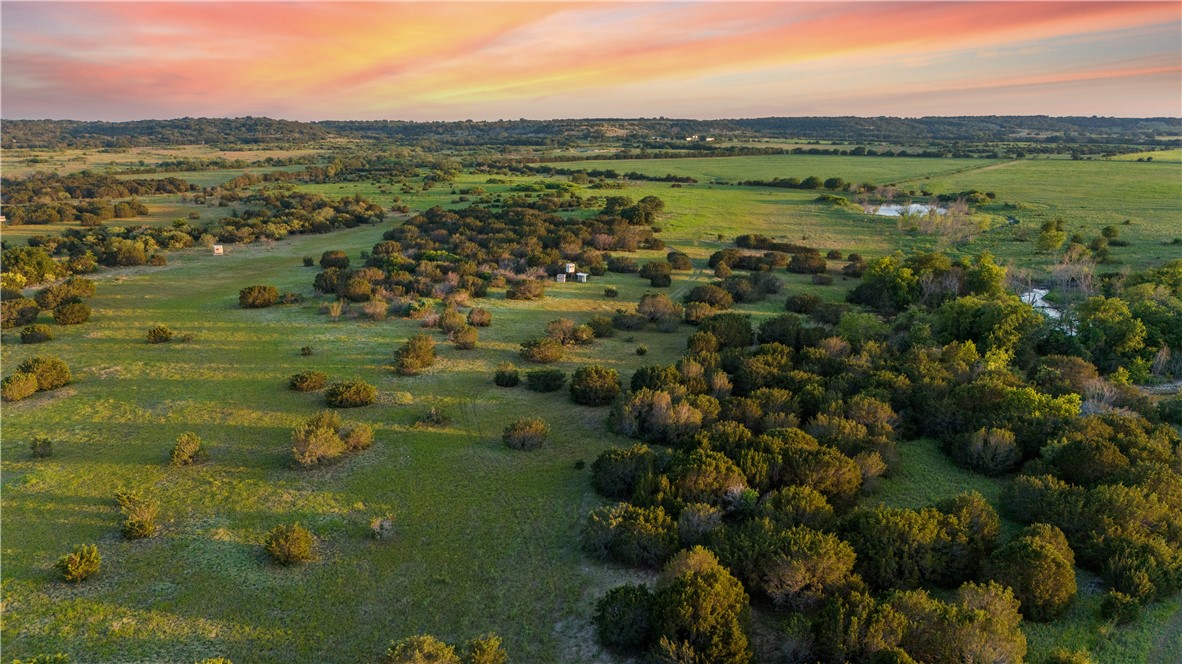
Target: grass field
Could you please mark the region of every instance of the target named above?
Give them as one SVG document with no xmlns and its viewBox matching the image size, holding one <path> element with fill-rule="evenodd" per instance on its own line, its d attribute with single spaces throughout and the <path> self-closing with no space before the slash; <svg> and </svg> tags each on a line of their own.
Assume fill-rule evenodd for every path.
<svg viewBox="0 0 1182 664">
<path fill-rule="evenodd" d="M 495 630 L 517 662 L 608 662 L 596 645 L 589 619 L 595 598 L 638 572 L 594 562 L 581 551 L 579 531 L 587 510 L 601 501 L 589 486 L 589 470 L 573 467 L 623 439 L 606 432 L 606 410 L 572 405 L 565 391 L 544 395 L 492 386 L 491 372 L 503 360 L 518 363 L 516 346 L 559 315 L 580 320 L 636 302 L 648 284 L 634 275 L 610 275 L 587 284 L 552 285 L 542 302 L 481 301 L 495 316 L 475 351 L 456 351 L 439 336 L 441 361 L 422 377 L 398 377 L 387 368 L 397 345 L 420 330 L 415 320 L 330 322 L 311 293 L 312 270 L 299 259 L 341 247 L 355 257 L 375 243 L 387 225 L 293 238 L 268 246 L 237 247 L 221 258 L 197 250 L 170 255 L 170 266 L 103 272 L 91 323 L 65 328 L 48 344 L 24 347 L 11 331 L 4 333 L 0 359 L 6 370 L 33 354 L 57 354 L 74 369 L 74 384 L 3 408 L 2 460 L 4 661 L 59 650 L 79 661 L 190 661 L 221 654 L 235 661 L 373 661 L 391 639 L 426 631 L 453 642 Z M 1182 256 L 1182 249 L 1152 244 L 1179 227 L 1168 201 L 1177 199 L 1179 165 L 1055 160 L 1009 162 L 802 157 L 592 163 L 604 167 L 702 175 L 703 184 L 675 188 L 651 182 L 591 195 L 658 195 L 668 203 L 661 237 L 699 262 L 739 233 L 759 232 L 872 255 L 930 242 L 898 231 L 890 220 L 843 212 L 812 202 L 816 192 L 707 185 L 705 178 L 820 177 L 922 179 L 925 187 L 996 189 L 1002 201 L 1022 200 L 1040 215 L 1061 213 L 1099 228 L 1105 199 L 1121 202 L 1140 223 L 1122 229 L 1136 245 L 1117 252 L 1160 246 L 1145 262 Z M 1182 600 L 1157 603 L 1133 627 L 1109 628 L 1095 617 L 1101 595 L 1083 572 L 1079 599 L 1066 617 L 1048 625 L 1027 625 L 1033 663 L 1059 645 L 1092 650 L 1098 662 L 1178 662 L 1182 656 Z M 322 395 L 288 391 L 287 376 L 312 368 L 335 379 L 362 378 L 380 387 L 379 404 L 341 413 L 375 428 L 375 447 L 334 466 L 302 472 L 290 460 L 289 430 L 322 408 Z M 865 500 L 914 508 L 971 489 L 996 502 L 1001 482 L 956 469 L 930 440 L 901 443 L 901 467 Z M 559 366 L 568 370 L 593 361 L 619 369 L 625 379 L 641 364 L 671 363 L 682 352 L 687 327 L 675 334 L 623 333 L 570 352 Z M 267 564 L 260 545 L 269 527 L 296 519 L 322 538 L 318 562 L 291 570 Z M 161 501 L 162 533 L 149 541 L 123 541 L 113 494 L 119 488 L 140 488 Z M 543 413 L 554 429 L 553 445 L 533 454 L 508 451 L 498 439 L 502 428 L 519 414 Z M 75 587 L 58 582 L 50 566 L 62 553 L 84 541 L 98 543 L 105 566 L 97 578 Z M 263 282 L 310 296 L 305 304 L 254 310 L 237 308 L 237 289 Z M 166 465 L 172 442 L 183 431 L 196 431 L 212 448 L 210 463 L 177 470 Z M 361 193 L 388 205 L 394 197 L 364 183 L 302 187 L 334 196 Z M 806 291 L 839 301 L 851 281 L 818 288 L 799 275 L 784 275 L 787 292 Z M 177 205 L 152 200 L 152 223 L 166 223 L 192 209 L 221 217 L 225 209 Z M 462 205 L 446 187 L 402 197 L 413 208 Z M 156 323 L 195 336 L 189 343 L 148 345 L 144 335 Z M 368 538 L 369 519 L 389 513 L 396 517 L 396 536 L 382 543 Z M 442 429 L 415 428 L 417 415 L 435 404 L 454 418 Z M 54 436 L 55 457 L 31 460 L 27 440 L 40 432 Z M 675 275 L 672 294 L 712 277 L 701 269 Z M 742 309 L 764 317 L 782 309 L 782 295 Z M 1033 243 L 995 241 L 1001 256 L 1033 252 Z M 455 185 L 507 191 L 466 174 Z M 1102 182 L 1122 182 L 1130 192 L 1108 199 Z M 602 297 L 607 284 L 619 286 L 619 300 Z M 833 165 L 792 171 L 786 164 Z M 641 342 L 651 350 L 643 359 L 633 352 Z"/>
</svg>

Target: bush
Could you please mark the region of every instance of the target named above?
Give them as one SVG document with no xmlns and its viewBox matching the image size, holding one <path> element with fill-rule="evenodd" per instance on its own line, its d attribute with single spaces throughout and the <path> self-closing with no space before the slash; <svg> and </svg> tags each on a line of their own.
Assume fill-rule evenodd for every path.
<svg viewBox="0 0 1182 664">
<path fill-rule="evenodd" d="M 562 358 L 564 347 L 562 343 L 549 337 L 544 337 L 522 342 L 520 354 L 524 360 L 535 363 L 546 364 L 558 361 Z"/>
<path fill-rule="evenodd" d="M 95 282 L 86 278 L 72 276 L 61 283 L 41 289 L 34 297 L 41 310 L 51 310 L 68 301 L 93 297 L 96 292 Z"/>
<path fill-rule="evenodd" d="M 619 291 L 617 287 L 613 286 L 606 286 L 604 290 L 604 296 L 608 298 L 615 298 L 619 296 Z"/>
<path fill-rule="evenodd" d="M 325 394 L 326 404 L 331 407 L 338 408 L 349 408 L 366 406 L 375 402 L 377 395 L 377 388 L 363 381 L 344 381 L 335 383 L 327 387 Z"/>
<path fill-rule="evenodd" d="M 834 280 L 832 276 L 823 274 L 814 274 L 811 279 L 812 283 L 815 285 L 831 285 Z"/>
<path fill-rule="evenodd" d="M 630 565 L 655 567 L 663 562 L 677 550 L 679 543 L 676 521 L 669 516 L 661 506 L 645 507 L 624 502 L 614 505 L 601 507 L 590 511 L 584 533 L 584 541 L 589 552 L 598 557 Z"/>
<path fill-rule="evenodd" d="M 53 317 L 55 322 L 60 325 L 72 325 L 84 323 L 90 319 L 91 313 L 91 308 L 83 302 L 79 301 L 74 301 L 61 304 L 53 310 Z"/>
<path fill-rule="evenodd" d="M 693 265 L 689 256 L 681 252 L 673 251 L 668 253 L 666 258 L 673 270 L 693 270 Z"/>
<path fill-rule="evenodd" d="M 317 371 L 307 371 L 302 373 L 294 374 L 289 380 L 289 385 L 291 389 L 300 392 L 316 391 L 324 388 L 327 383 L 327 374 Z"/>
<path fill-rule="evenodd" d="M 138 539 L 152 537 L 157 531 L 155 520 L 158 513 L 158 505 L 153 501 L 147 499 L 137 492 L 118 491 L 115 495 L 125 519 L 121 527 L 121 532 L 126 539 Z"/>
<path fill-rule="evenodd" d="M 516 387 L 520 382 L 520 375 L 518 369 L 510 363 L 504 363 L 499 365 L 494 376 L 494 383 L 500 387 Z"/>
<path fill-rule="evenodd" d="M 432 636 L 424 634 L 405 638 L 391 643 L 385 655 L 384 664 L 461 664 L 462 660 L 456 653 L 454 647 Z"/>
<path fill-rule="evenodd" d="M 181 466 L 204 462 L 209 456 L 200 438 L 195 433 L 185 432 L 178 437 L 171 453 L 171 463 L 175 466 Z"/>
<path fill-rule="evenodd" d="M 510 300 L 534 300 L 543 298 L 545 287 L 543 282 L 539 280 L 529 279 L 525 279 L 512 284 L 507 291 L 506 298 Z"/>
<path fill-rule="evenodd" d="M 22 400 L 31 396 L 38 391 L 38 382 L 35 375 L 27 373 L 17 372 L 3 379 L 0 383 L 0 399 L 7 402 L 12 402 Z"/>
<path fill-rule="evenodd" d="M 397 352 L 395 359 L 395 368 L 400 375 L 417 375 L 434 364 L 435 360 L 435 341 L 429 335 L 421 333 L 410 338 Z"/>
<path fill-rule="evenodd" d="M 33 324 L 22 329 L 20 337 L 23 344 L 31 344 L 42 343 L 53 339 L 54 337 L 52 330 L 48 325 L 42 324 Z"/>
<path fill-rule="evenodd" d="M 101 557 L 96 546 L 92 544 L 78 545 L 71 553 L 64 556 L 57 562 L 56 567 L 67 582 L 79 582 L 98 573 L 101 563 Z"/>
<path fill-rule="evenodd" d="M 696 302 L 705 304 L 717 309 L 728 309 L 732 307 L 734 302 L 732 294 L 726 290 L 714 284 L 707 284 L 694 287 L 684 299 L 687 304 Z"/>
<path fill-rule="evenodd" d="M 609 258 L 608 265 L 608 271 L 616 273 L 637 273 L 639 270 L 639 266 L 636 260 L 630 257 L 622 256 Z"/>
<path fill-rule="evenodd" d="M 608 369 L 598 365 L 592 365 L 577 369 L 572 376 L 570 390 L 572 400 L 578 404 L 596 407 L 609 405 L 621 391 L 621 382 L 618 372 L 613 369 Z"/>
<path fill-rule="evenodd" d="M 786 301 L 785 306 L 788 311 L 803 314 L 809 314 L 823 302 L 820 297 L 809 294 L 798 294 L 789 296 Z"/>
<path fill-rule="evenodd" d="M 817 274 L 825 272 L 826 268 L 826 260 L 819 255 L 798 253 L 793 255 L 787 267 L 787 272 L 802 274 Z"/>
<path fill-rule="evenodd" d="M 34 458 L 48 458 L 52 456 L 52 440 L 47 436 L 39 435 L 33 437 L 30 442 L 30 452 Z"/>
<path fill-rule="evenodd" d="M 335 268 L 342 269 L 349 268 L 350 260 L 346 252 L 339 250 L 329 250 L 322 253 L 319 263 L 322 268 Z"/>
<path fill-rule="evenodd" d="M 624 585 L 611 590 L 597 602 L 594 620 L 600 641 L 607 649 L 620 653 L 637 652 L 650 642 L 652 629 L 650 623 L 653 601 L 652 594 L 645 585 Z"/>
<path fill-rule="evenodd" d="M 529 390 L 543 393 L 556 391 L 562 388 L 566 380 L 566 375 L 564 371 L 557 369 L 537 369 L 526 372 L 526 385 Z"/>
<path fill-rule="evenodd" d="M 736 313 L 721 313 L 703 319 L 699 325 L 700 332 L 706 332 L 714 335 L 718 341 L 720 348 L 742 348 L 754 344 L 755 337 L 750 321 L 750 316 Z"/>
<path fill-rule="evenodd" d="M 1119 624 L 1128 624 L 1134 622 L 1141 616 L 1141 604 L 1136 598 L 1116 590 L 1110 590 L 1105 596 L 1101 604 L 1100 614 L 1103 619 L 1113 621 Z"/>
<path fill-rule="evenodd" d="M 474 326 L 465 324 L 451 334 L 451 339 L 455 347 L 460 350 L 469 350 L 475 348 L 477 345 L 479 334 L 478 329 Z"/>
<path fill-rule="evenodd" d="M 311 346 L 303 346 L 300 350 L 301 356 L 311 356 L 315 353 Z"/>
<path fill-rule="evenodd" d="M 444 312 L 439 319 L 439 327 L 442 332 L 449 334 L 459 329 L 467 324 L 464 316 L 457 311 L 450 310 Z"/>
<path fill-rule="evenodd" d="M 506 446 L 514 450 L 529 451 L 539 449 L 546 441 L 550 431 L 547 423 L 537 418 L 521 418 L 504 429 L 502 440 Z"/>
<path fill-rule="evenodd" d="M 1176 425 L 1182 425 L 1182 397 L 1171 397 L 1173 398 L 1164 399 L 1158 403 L 1157 408 L 1158 417 L 1164 421 Z"/>
<path fill-rule="evenodd" d="M 415 421 L 415 427 L 433 427 L 446 426 L 451 423 L 451 418 L 447 413 L 437 406 L 432 406 Z"/>
<path fill-rule="evenodd" d="M 160 324 L 149 329 L 147 333 L 147 339 L 149 343 L 154 344 L 166 343 L 172 340 L 173 332 L 166 326 Z"/>
<path fill-rule="evenodd" d="M 276 287 L 265 285 L 255 285 L 241 289 L 239 293 L 239 307 L 248 309 L 269 307 L 275 305 L 279 299 L 279 293 Z"/>
<path fill-rule="evenodd" d="M 690 302 L 684 306 L 684 319 L 686 323 L 693 325 L 698 325 L 704 319 L 716 313 L 715 309 L 708 304 L 700 302 Z"/>
<path fill-rule="evenodd" d="M 34 323 L 40 313 L 40 309 L 34 301 L 23 297 L 16 297 L 10 299 L 6 298 L 0 301 L 0 328 L 7 329 L 28 325 Z"/>
<path fill-rule="evenodd" d="M 315 258 L 311 256 L 306 256 L 302 259 L 304 267 L 313 267 L 315 264 Z"/>
<path fill-rule="evenodd" d="M 289 565 L 311 561 L 313 557 L 313 549 L 315 542 L 315 537 L 297 522 L 290 525 L 279 525 L 268 532 L 265 539 L 264 548 L 274 561 L 283 565 Z"/>
<path fill-rule="evenodd" d="M 635 354 L 638 356 L 643 356 L 647 354 L 649 350 L 647 346 L 643 344 L 639 344 L 635 349 Z"/>
<path fill-rule="evenodd" d="M 642 314 L 620 311 L 613 316 L 613 326 L 617 329 L 624 331 L 638 331 L 644 329 L 648 322 L 648 317 Z"/>
<path fill-rule="evenodd" d="M 468 324 L 477 327 L 487 327 L 491 325 L 492 319 L 492 314 L 488 310 L 481 308 L 473 308 L 469 313 L 467 319 Z"/>
<path fill-rule="evenodd" d="M 72 378 L 69 368 L 64 361 L 52 356 L 36 356 L 21 363 L 17 368 L 17 373 L 31 374 L 37 378 L 37 391 L 46 391 L 59 388 L 70 383 Z"/>
<path fill-rule="evenodd" d="M 339 432 L 347 452 L 356 452 L 369 448 L 373 442 L 373 432 L 371 427 L 366 424 L 356 424 L 351 427 L 340 429 Z"/>
<path fill-rule="evenodd" d="M 590 319 L 586 325 L 591 329 L 595 338 L 604 338 L 613 336 L 615 332 L 612 318 L 605 315 L 596 315 Z"/>
</svg>

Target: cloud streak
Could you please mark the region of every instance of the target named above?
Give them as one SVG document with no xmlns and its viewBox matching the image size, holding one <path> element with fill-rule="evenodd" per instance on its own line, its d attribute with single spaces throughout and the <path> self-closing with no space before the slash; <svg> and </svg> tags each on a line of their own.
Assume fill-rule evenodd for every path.
<svg viewBox="0 0 1182 664">
<path fill-rule="evenodd" d="M 1177 2 L 922 2 L 622 4 L 574 3 L 56 3 L 4 2 L 3 7 L 3 116 L 109 119 L 185 116 L 275 115 L 296 119 L 351 118 L 443 119 L 552 116 L 685 115 L 697 117 L 825 113 L 924 115 L 934 112 L 930 95 L 941 95 L 939 113 L 1005 113 L 1178 115 L 1182 103 L 1182 59 L 1177 44 L 1182 8 Z M 992 104 L 981 90 L 1007 90 Z M 1136 99 L 1110 97 L 1115 88 Z"/>
</svg>

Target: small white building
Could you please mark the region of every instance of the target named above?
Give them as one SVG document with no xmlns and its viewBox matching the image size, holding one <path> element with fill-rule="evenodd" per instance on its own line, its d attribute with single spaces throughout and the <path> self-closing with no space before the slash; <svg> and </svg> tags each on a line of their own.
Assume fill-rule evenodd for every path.
<svg viewBox="0 0 1182 664">
<path fill-rule="evenodd" d="M 565 263 L 565 272 L 568 274 L 572 274 L 576 272 L 577 268 L 576 264 L 572 263 Z"/>
<path fill-rule="evenodd" d="M 579 272 L 575 274 L 577 283 L 586 283 L 588 279 L 589 273 Z"/>
<path fill-rule="evenodd" d="M 557 283 L 566 283 L 566 279 L 567 275 L 566 273 L 558 273 L 555 278 Z"/>
<path fill-rule="evenodd" d="M 212 247 L 213 255 L 224 255 L 224 246 L 220 244 L 213 244 Z"/>
</svg>

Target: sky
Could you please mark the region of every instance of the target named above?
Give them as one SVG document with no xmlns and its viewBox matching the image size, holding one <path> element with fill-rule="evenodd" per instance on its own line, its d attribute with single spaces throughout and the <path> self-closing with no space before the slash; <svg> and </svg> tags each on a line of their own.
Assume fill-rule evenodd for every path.
<svg viewBox="0 0 1182 664">
<path fill-rule="evenodd" d="M 4 2 L 0 5 L 0 117 L 123 121 L 154 118 L 263 116 L 300 120 L 344 119 L 473 120 L 532 118 L 642 117 L 718 118 L 818 115 L 1028 115 L 1179 116 L 1182 112 L 1182 2 L 764 2 L 628 3 L 203 2 Z"/>
</svg>

